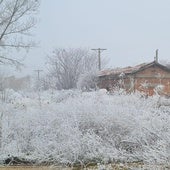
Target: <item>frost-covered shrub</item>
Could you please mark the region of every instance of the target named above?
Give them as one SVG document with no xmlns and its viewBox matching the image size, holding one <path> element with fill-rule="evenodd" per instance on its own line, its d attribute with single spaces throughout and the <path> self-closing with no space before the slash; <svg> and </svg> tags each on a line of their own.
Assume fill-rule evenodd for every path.
<svg viewBox="0 0 170 170">
<path fill-rule="evenodd" d="M 147 99 L 141 98 L 140 94 L 132 94 L 126 95 L 123 93 L 115 93 L 111 95 L 97 91 L 93 92 L 65 91 L 46 91 L 41 94 L 42 105 L 40 107 L 38 103 L 38 97 L 34 94 L 26 94 L 26 96 L 21 95 L 14 103 L 4 103 L 0 105 L 0 109 L 3 114 L 1 122 L 2 128 L 2 133 L 0 159 L 7 157 L 8 154 L 19 157 L 28 158 L 40 162 L 47 161 L 51 162 L 68 164 L 79 163 L 85 163 L 89 161 L 116 161 L 114 160 L 131 161 L 141 160 L 148 162 L 166 163 L 170 162 L 170 110 L 169 106 L 158 105 L 159 96 L 148 97 Z M 25 108 L 21 107 L 24 103 Z"/>
<path fill-rule="evenodd" d="M 89 72 L 85 73 L 81 75 L 80 76 L 77 83 L 77 88 L 82 90 L 83 91 L 92 91 L 97 89 L 97 76 L 95 72 Z"/>
<path fill-rule="evenodd" d="M 161 85 L 157 85 L 154 90 L 155 94 L 163 94 L 164 88 L 165 88 L 164 85 L 160 84 Z"/>
</svg>

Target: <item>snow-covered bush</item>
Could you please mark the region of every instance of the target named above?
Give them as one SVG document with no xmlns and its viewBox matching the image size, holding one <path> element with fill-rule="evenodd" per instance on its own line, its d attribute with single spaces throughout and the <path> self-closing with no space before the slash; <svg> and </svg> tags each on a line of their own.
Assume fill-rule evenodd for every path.
<svg viewBox="0 0 170 170">
<path fill-rule="evenodd" d="M 78 80 L 77 85 L 78 89 L 81 89 L 83 91 L 89 91 L 96 90 L 97 88 L 97 76 L 95 72 L 89 72 L 85 73 L 81 75 L 80 76 Z"/>
<path fill-rule="evenodd" d="M 160 84 L 156 86 L 154 90 L 155 94 L 163 94 L 164 88 L 165 88 L 164 85 Z"/>
<path fill-rule="evenodd" d="M 141 94 L 132 94 L 126 95 L 122 93 L 115 93 L 111 95 L 97 91 L 93 92 L 65 91 L 46 91 L 41 94 L 42 103 L 40 108 L 38 101 L 38 97 L 35 93 L 26 94 L 26 96 L 18 94 L 13 103 L 1 103 L 0 108 L 2 115 L 1 120 L 2 135 L 1 142 L 0 159 L 6 158 L 8 154 L 19 157 L 32 159 L 38 162 L 53 162 L 63 164 L 86 163 L 90 161 L 102 162 L 119 161 L 136 161 L 140 160 L 151 163 L 166 163 L 170 162 L 170 110 L 169 106 L 157 106 L 159 96 L 148 97 L 147 99 L 141 98 Z"/>
</svg>

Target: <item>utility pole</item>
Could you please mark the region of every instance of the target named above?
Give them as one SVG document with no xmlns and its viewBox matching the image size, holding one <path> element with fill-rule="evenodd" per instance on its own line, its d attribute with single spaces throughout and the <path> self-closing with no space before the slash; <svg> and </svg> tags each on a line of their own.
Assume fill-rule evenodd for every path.
<svg viewBox="0 0 170 170">
<path fill-rule="evenodd" d="M 90 49 L 98 52 L 98 68 L 100 72 L 101 69 L 101 52 L 105 51 L 103 50 L 108 50 L 106 49 L 96 48 L 98 49 Z"/>
<path fill-rule="evenodd" d="M 37 72 L 37 76 L 38 90 L 38 95 L 39 105 L 41 108 L 41 102 L 40 89 L 40 73 L 44 70 L 40 70 L 38 69 L 39 70 L 35 70 L 33 71 Z"/>
<path fill-rule="evenodd" d="M 39 70 L 35 70 L 33 71 L 37 72 L 38 84 L 40 80 L 40 72 L 44 71 L 42 70 L 37 69 Z"/>
</svg>

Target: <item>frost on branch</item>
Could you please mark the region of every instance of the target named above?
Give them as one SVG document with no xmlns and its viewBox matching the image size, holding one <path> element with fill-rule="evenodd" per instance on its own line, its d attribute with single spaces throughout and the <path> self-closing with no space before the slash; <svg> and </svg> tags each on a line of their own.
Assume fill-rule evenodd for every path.
<svg viewBox="0 0 170 170">
<path fill-rule="evenodd" d="M 97 91 L 93 92 L 65 91 L 50 91 L 42 92 L 42 106 L 39 108 L 38 97 L 35 93 L 18 93 L 14 92 L 9 97 L 9 102 L 5 103 L 1 102 L 0 109 L 3 114 L 1 118 L 1 142 L 0 159 L 3 160 L 8 157 L 9 154 L 15 157 L 26 159 L 38 163 L 48 162 L 58 164 L 69 164 L 80 163 L 85 164 L 89 162 L 95 162 L 125 161 L 129 162 L 134 161 L 142 161 L 150 163 L 166 163 L 170 162 L 170 115 L 169 106 L 162 105 L 157 107 L 159 96 L 148 97 L 147 99 L 141 97 L 137 94 L 126 95 L 115 92 L 113 96 L 106 93 L 101 93 Z"/>
<path fill-rule="evenodd" d="M 7 65 L 12 65 L 17 67 L 21 66 L 22 59 L 20 58 L 14 57 L 15 52 L 24 49 L 28 50 L 29 49 L 35 45 L 29 37 L 30 37 L 31 29 L 35 26 L 36 22 L 35 18 L 39 4 L 39 0 L 1 0 L 0 3 L 0 64 Z M 19 56 L 19 53 L 17 53 L 17 56 Z"/>
<path fill-rule="evenodd" d="M 97 74 L 94 72 L 89 72 L 85 73 L 81 75 L 80 76 L 78 81 L 77 84 L 78 89 L 81 89 L 83 91 L 89 91 L 96 90 L 97 88 Z"/>
</svg>

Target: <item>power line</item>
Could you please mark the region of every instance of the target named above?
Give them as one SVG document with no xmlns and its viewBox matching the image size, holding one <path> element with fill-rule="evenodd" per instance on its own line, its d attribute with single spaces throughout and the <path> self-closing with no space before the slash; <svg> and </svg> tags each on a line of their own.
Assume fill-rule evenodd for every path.
<svg viewBox="0 0 170 170">
<path fill-rule="evenodd" d="M 98 49 L 90 49 L 98 52 L 98 68 L 100 72 L 101 69 L 101 52 L 105 51 L 103 50 L 108 50 L 106 49 L 96 48 Z"/>
</svg>

